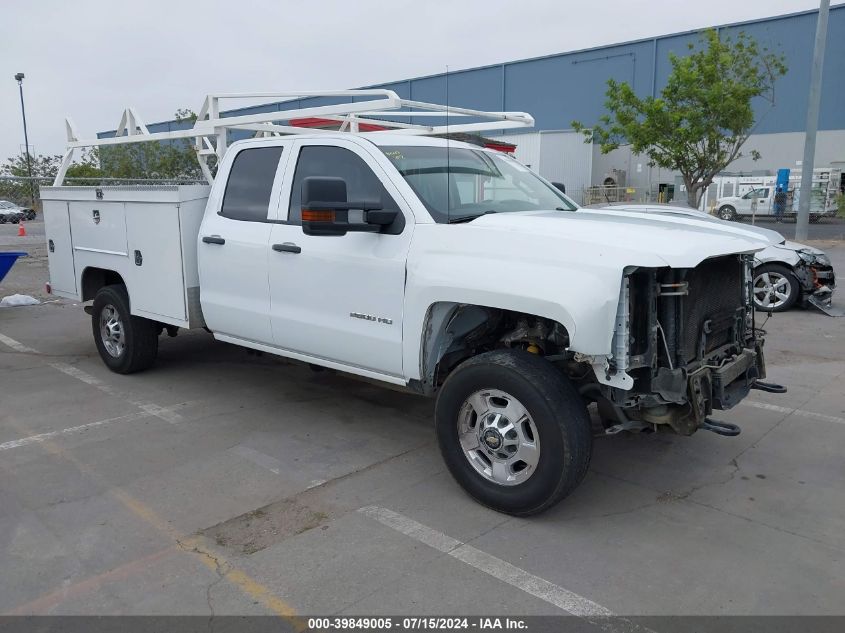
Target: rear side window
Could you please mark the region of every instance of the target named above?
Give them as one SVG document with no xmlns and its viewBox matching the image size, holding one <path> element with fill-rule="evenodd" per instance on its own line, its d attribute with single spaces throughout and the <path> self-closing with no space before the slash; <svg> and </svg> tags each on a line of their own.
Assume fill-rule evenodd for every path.
<svg viewBox="0 0 845 633">
<path fill-rule="evenodd" d="M 283 147 L 266 147 L 241 150 L 235 158 L 230 172 L 223 199 L 220 215 L 232 219 L 246 221 L 267 221 L 271 192 Z"/>
<path fill-rule="evenodd" d="M 404 216 L 396 203 L 386 190 L 378 177 L 361 157 L 348 149 L 329 146 L 303 146 L 300 152 L 292 186 L 288 220 L 292 224 L 301 224 L 302 190 L 302 182 L 304 178 L 313 176 L 342 177 L 347 183 L 347 200 L 358 202 L 371 202 L 380 201 L 383 209 L 399 211 L 395 222 L 383 231 L 388 234 L 399 234 L 404 227 Z"/>
</svg>

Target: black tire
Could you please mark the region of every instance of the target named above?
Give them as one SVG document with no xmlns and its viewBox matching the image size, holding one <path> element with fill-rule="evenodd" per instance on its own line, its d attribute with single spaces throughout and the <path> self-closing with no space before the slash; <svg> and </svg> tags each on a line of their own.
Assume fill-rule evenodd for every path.
<svg viewBox="0 0 845 633">
<path fill-rule="evenodd" d="M 729 205 L 725 205 L 719 208 L 718 215 L 721 219 L 728 221 L 734 221 L 737 217 L 735 208 Z"/>
<path fill-rule="evenodd" d="M 784 265 L 773 263 L 764 264 L 754 269 L 753 275 L 754 285 L 754 301 L 756 309 L 765 312 L 782 312 L 791 309 L 797 301 L 800 295 L 800 282 L 790 268 Z M 786 293 L 787 297 L 785 301 L 779 305 L 773 306 L 764 305 L 758 298 L 757 293 L 759 277 L 765 273 L 768 273 L 772 275 L 776 275 L 786 280 L 788 288 Z"/>
<path fill-rule="evenodd" d="M 110 285 L 100 289 L 95 296 L 92 313 L 92 330 L 96 346 L 103 361 L 109 369 L 120 374 L 128 374 L 144 370 L 153 365 L 156 359 L 158 348 L 158 328 L 155 322 L 141 317 L 131 316 L 128 296 L 124 285 Z M 108 350 L 102 334 L 100 324 L 103 311 L 109 307 L 113 308 L 120 321 L 124 344 L 122 349 L 116 356 Z"/>
<path fill-rule="evenodd" d="M 586 474 L 591 456 L 592 436 L 591 424 L 584 401 L 569 379 L 541 357 L 523 351 L 501 350 L 481 354 L 464 362 L 449 375 L 438 395 L 435 414 L 437 438 L 444 461 L 455 479 L 478 502 L 497 511 L 517 516 L 527 516 L 541 512 L 558 503 L 578 486 Z M 501 390 L 516 399 L 529 414 L 539 436 L 539 458 L 533 471 L 524 482 L 513 485 L 499 484 L 482 475 L 472 465 L 459 440 L 459 417 L 470 395 L 489 389 Z"/>
</svg>

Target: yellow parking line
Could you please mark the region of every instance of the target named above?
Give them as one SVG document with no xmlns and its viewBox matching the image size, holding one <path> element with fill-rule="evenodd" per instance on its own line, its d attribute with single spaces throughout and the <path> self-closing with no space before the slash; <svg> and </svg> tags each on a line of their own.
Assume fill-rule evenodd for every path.
<svg viewBox="0 0 845 633">
<path fill-rule="evenodd" d="M 102 573 L 81 580 L 30 601 L 2 614 L 6 616 L 21 615 L 42 615 L 70 599 L 90 591 L 95 591 L 108 582 L 112 582 L 129 577 L 134 573 L 144 570 L 165 556 L 183 553 L 177 546 L 173 545 L 164 549 L 128 562 Z"/>
</svg>

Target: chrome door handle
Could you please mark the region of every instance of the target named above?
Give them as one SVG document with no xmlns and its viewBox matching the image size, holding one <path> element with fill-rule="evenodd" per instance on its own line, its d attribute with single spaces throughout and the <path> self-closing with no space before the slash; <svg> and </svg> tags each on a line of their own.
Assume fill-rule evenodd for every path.
<svg viewBox="0 0 845 633">
<path fill-rule="evenodd" d="M 273 244 L 272 247 L 273 250 L 279 252 L 288 252 L 297 254 L 301 253 L 301 247 L 293 243 L 289 242 L 286 242 L 281 244 Z"/>
</svg>

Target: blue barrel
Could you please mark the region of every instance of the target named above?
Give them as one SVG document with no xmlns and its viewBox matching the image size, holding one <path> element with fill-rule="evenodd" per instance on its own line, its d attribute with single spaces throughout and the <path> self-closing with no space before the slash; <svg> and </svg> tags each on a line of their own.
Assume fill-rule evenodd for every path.
<svg viewBox="0 0 845 633">
<path fill-rule="evenodd" d="M 1 282 L 10 270 L 18 258 L 21 257 L 27 256 L 27 253 L 23 252 L 0 252 L 0 280 Z"/>
</svg>

